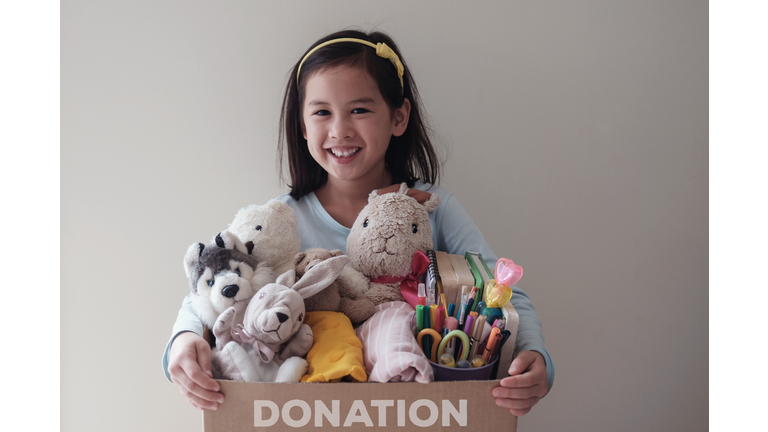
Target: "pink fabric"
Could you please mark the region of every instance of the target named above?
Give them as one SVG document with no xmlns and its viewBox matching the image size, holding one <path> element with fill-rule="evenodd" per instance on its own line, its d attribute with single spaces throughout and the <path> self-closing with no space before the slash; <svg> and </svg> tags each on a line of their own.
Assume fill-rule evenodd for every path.
<svg viewBox="0 0 768 432">
<path fill-rule="evenodd" d="M 400 282 L 400 290 L 404 299 L 414 308 L 418 305 L 418 285 L 420 281 L 418 278 L 425 273 L 428 269 L 430 262 L 429 258 L 421 251 L 417 250 L 414 254 L 412 261 L 412 273 L 404 277 L 388 276 L 382 276 L 371 280 L 371 282 L 385 284 L 395 283 Z"/>
<path fill-rule="evenodd" d="M 362 325 L 356 329 L 356 333 L 363 345 L 364 362 L 369 382 L 415 382 L 427 383 L 434 380 L 432 368 L 417 343 L 410 328 L 411 316 L 415 309 L 407 303 L 397 301 L 380 304 L 376 306 L 374 315 Z"/>
</svg>

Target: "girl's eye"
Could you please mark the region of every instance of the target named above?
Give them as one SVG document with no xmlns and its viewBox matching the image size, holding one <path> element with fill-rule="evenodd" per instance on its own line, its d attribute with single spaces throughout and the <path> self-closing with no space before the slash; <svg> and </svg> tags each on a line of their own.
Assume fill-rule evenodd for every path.
<svg viewBox="0 0 768 432">
<path fill-rule="evenodd" d="M 418 226 L 416 224 L 412 224 L 412 231 L 413 233 L 417 233 L 418 229 Z"/>
<path fill-rule="evenodd" d="M 352 112 L 354 114 L 361 114 L 370 112 L 370 111 L 364 108 L 355 108 L 357 109 L 353 109 Z"/>
<path fill-rule="evenodd" d="M 363 227 L 367 227 L 368 225 L 368 219 L 366 219 L 363 224 Z"/>
<path fill-rule="evenodd" d="M 241 272 L 240 270 L 236 268 L 234 271 L 234 273 L 235 273 L 239 276 L 241 276 Z"/>
<path fill-rule="evenodd" d="M 212 278 L 208 280 L 207 284 L 209 287 L 213 287 L 215 279 L 213 278 Z"/>
<path fill-rule="evenodd" d="M 331 114 L 330 111 L 326 110 L 319 110 L 314 113 L 314 114 L 320 116 L 327 116 Z"/>
</svg>

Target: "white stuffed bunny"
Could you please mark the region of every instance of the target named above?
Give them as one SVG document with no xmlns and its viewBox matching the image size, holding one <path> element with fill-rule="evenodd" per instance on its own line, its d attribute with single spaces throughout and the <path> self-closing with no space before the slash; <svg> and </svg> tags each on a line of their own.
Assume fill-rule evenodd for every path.
<svg viewBox="0 0 768 432">
<path fill-rule="evenodd" d="M 302 357 L 308 353 L 313 343 L 313 335 L 309 326 L 303 323 L 305 315 L 304 299 L 317 294 L 335 281 L 350 259 L 346 256 L 339 256 L 324 261 L 314 266 L 297 282 L 294 269 L 290 270 L 281 275 L 276 282 L 264 286 L 249 302 L 242 325 L 235 326 L 235 309 L 227 310 L 221 315 L 214 326 L 213 331 L 217 339 L 217 351 L 213 355 L 215 377 L 239 381 L 256 382 L 298 382 L 307 371 L 308 363 Z"/>
</svg>

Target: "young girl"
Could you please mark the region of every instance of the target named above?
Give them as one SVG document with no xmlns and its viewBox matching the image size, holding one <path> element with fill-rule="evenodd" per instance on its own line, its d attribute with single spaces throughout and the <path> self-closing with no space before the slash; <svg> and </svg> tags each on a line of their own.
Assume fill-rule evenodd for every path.
<svg viewBox="0 0 768 432">
<path fill-rule="evenodd" d="M 279 197 L 295 210 L 303 250 L 314 247 L 345 250 L 350 228 L 373 190 L 393 191 L 404 181 L 411 189 L 409 194 L 423 203 L 432 192 L 441 195 L 442 203 L 430 216 L 435 250 L 462 255 L 469 250 L 478 251 L 490 262 L 495 262 L 497 257 L 463 208 L 449 191 L 435 185 L 439 176 L 439 165 L 420 110 L 418 93 L 410 72 L 393 41 L 379 31 L 369 34 L 355 31 L 341 31 L 318 40 L 296 65 L 287 86 L 282 109 L 279 151 L 281 167 L 283 151 L 286 146 L 291 179 L 291 193 Z M 554 366 L 545 348 L 540 322 L 527 295 L 514 286 L 512 301 L 520 317 L 517 344 L 518 355 L 509 368 L 509 374 L 493 392 L 498 405 L 507 408 L 513 415 L 524 415 L 547 393 L 553 382 Z M 192 311 L 188 296 L 183 304 L 163 360 L 166 375 L 193 404 L 200 409 L 217 409 L 223 398 L 216 381 L 211 378 L 210 347 L 202 338 L 202 324 Z"/>
</svg>

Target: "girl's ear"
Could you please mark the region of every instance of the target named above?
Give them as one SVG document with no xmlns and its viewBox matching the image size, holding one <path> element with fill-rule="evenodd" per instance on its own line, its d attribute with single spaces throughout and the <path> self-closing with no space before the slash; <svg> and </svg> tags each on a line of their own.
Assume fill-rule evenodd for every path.
<svg viewBox="0 0 768 432">
<path fill-rule="evenodd" d="M 393 136 L 401 136 L 405 131 L 407 129 L 411 107 L 409 99 L 404 98 L 404 102 L 402 106 L 394 110 L 393 115 Z"/>
</svg>

